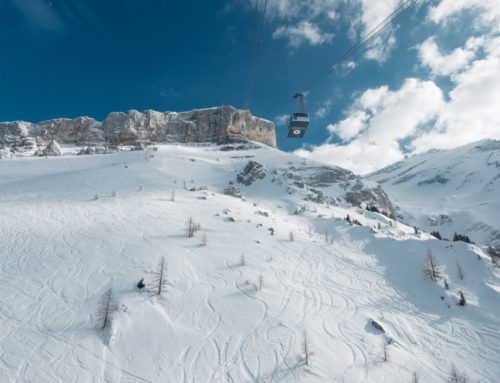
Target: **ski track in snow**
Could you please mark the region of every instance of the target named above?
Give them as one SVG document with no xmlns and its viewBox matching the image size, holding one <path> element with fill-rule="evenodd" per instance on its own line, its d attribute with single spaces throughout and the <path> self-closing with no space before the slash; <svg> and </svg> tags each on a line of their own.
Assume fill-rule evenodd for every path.
<svg viewBox="0 0 500 383">
<path fill-rule="evenodd" d="M 331 245 L 323 242 L 321 233 L 300 233 L 314 218 L 313 214 L 294 217 L 272 207 L 273 201 L 264 202 L 258 193 L 244 201 L 218 194 L 223 186 L 209 185 L 209 191 L 188 192 L 181 189 L 184 172 L 196 179 L 194 187 L 226 174 L 225 182 L 234 175 L 226 169 L 240 169 L 246 162 L 234 163 L 221 152 L 194 154 L 196 149 L 172 147 L 162 160 L 145 160 L 139 153 L 118 154 L 129 166 L 125 168 L 112 156 L 93 157 L 88 173 L 79 169 L 80 190 L 60 194 L 64 185 L 44 186 L 37 201 L 23 201 L 28 175 L 18 190 L 13 183 L 8 202 L 1 201 L 8 194 L 0 194 L 1 305 L 0 382 L 310 382 L 387 382 L 410 381 L 413 371 L 418 371 L 423 381 L 446 381 L 452 361 L 476 381 L 489 382 L 500 374 L 497 358 L 500 354 L 499 319 L 482 313 L 477 306 L 447 309 L 437 296 L 430 297 L 399 281 L 423 275 L 414 263 L 399 262 L 397 275 L 385 254 L 401 250 L 393 239 L 359 234 L 344 223 L 332 220 L 331 229 L 337 236 Z M 107 287 L 113 287 L 118 304 L 109 341 L 95 331 L 96 302 Z M 139 292 L 133 287 L 142 276 L 148 281 L 161 256 L 166 256 L 168 289 L 162 298 Z M 183 234 L 185 221 L 191 214 L 209 238 L 207 247 L 199 246 L 200 234 L 188 240 Z M 415 239 L 407 241 L 423 255 L 428 247 L 445 248 L 440 242 Z M 306 369 L 301 357 L 304 332 L 312 348 L 311 366 Z M 391 363 L 381 363 L 381 343 L 390 337 L 395 341 L 390 347 Z M 273 211 L 269 220 L 255 215 L 254 199 Z M 368 325 L 371 318 L 381 322 L 389 334 L 381 335 Z M 224 159 L 212 175 L 205 175 L 218 157 Z M 226 207 L 239 222 L 224 223 Z M 266 229 L 271 220 L 278 233 L 271 237 Z M 285 239 L 290 229 L 296 236 L 294 243 Z M 113 186 L 106 186 L 106 180 L 117 172 Z M 169 192 L 176 188 L 176 202 L 169 201 Z M 200 170 L 181 170 L 181 166 L 200 166 Z M 246 266 L 238 265 L 241 253 L 245 253 Z M 257 288 L 259 274 L 263 275 L 263 290 Z M 498 284 L 498 273 L 489 275 L 493 284 Z M 116 188 L 117 198 L 105 197 Z M 55 202 L 48 190 L 62 197 Z M 89 199 L 98 192 L 101 197 L 96 202 Z M 263 228 L 256 228 L 255 222 L 264 222 Z M 209 201 L 196 199 L 203 194 Z M 176 161 L 170 170 L 168 161 Z M 323 205 L 316 207 L 330 213 Z"/>
</svg>

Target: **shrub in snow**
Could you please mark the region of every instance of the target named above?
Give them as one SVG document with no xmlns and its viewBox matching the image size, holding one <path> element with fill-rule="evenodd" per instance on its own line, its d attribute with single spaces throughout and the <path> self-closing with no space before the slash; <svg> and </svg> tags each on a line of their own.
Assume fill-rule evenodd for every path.
<svg viewBox="0 0 500 383">
<path fill-rule="evenodd" d="M 232 196 L 236 198 L 242 198 L 241 190 L 238 188 L 234 186 L 230 186 L 224 189 L 224 194 L 227 195 Z"/>
<path fill-rule="evenodd" d="M 428 250 L 426 259 L 423 270 L 425 275 L 427 275 L 432 281 L 437 282 L 442 279 L 443 279 L 443 274 L 441 270 L 442 268 L 433 255 L 430 250 Z"/>
<path fill-rule="evenodd" d="M 294 236 L 293 232 L 290 231 L 289 234 L 289 238 L 290 242 L 293 242 L 294 240 Z"/>
<path fill-rule="evenodd" d="M 95 194 L 94 198 L 92 199 L 95 201 L 97 201 L 99 198 L 98 194 Z"/>
<path fill-rule="evenodd" d="M 468 243 L 473 243 L 467 235 L 465 235 L 454 233 L 453 240 L 454 242 L 458 241 L 462 241 Z"/>
<path fill-rule="evenodd" d="M 380 211 L 376 206 L 370 205 L 368 206 L 366 206 L 366 210 L 372 212 L 380 213 Z"/>
<path fill-rule="evenodd" d="M 462 291 L 460 289 L 459 295 L 460 293 L 460 298 L 458 303 L 456 303 L 460 306 L 465 306 L 466 304 L 466 300 L 464 295 Z"/>
<path fill-rule="evenodd" d="M 167 267 L 165 262 L 165 258 L 162 257 L 155 272 L 151 281 L 149 284 L 149 290 L 156 295 L 161 295 L 165 292 L 167 283 L 166 276 Z"/>
<path fill-rule="evenodd" d="M 175 200 L 175 190 L 173 190 L 170 195 L 170 201 L 174 202 Z"/>
<path fill-rule="evenodd" d="M 206 234 L 203 234 L 203 236 L 201 242 L 201 246 L 205 247 L 206 245 L 207 247 L 207 238 Z"/>
<path fill-rule="evenodd" d="M 440 233 L 438 232 L 440 231 L 432 231 L 430 234 L 436 238 L 440 240 L 442 240 L 442 237 Z"/>
<path fill-rule="evenodd" d="M 498 266 L 500 265 L 500 247 L 489 246 L 487 249 L 487 252 L 490 257 L 493 264 L 493 265 Z"/>
<path fill-rule="evenodd" d="M 97 311 L 97 318 L 96 327 L 99 331 L 103 331 L 111 327 L 113 314 L 116 311 L 117 307 L 116 303 L 115 303 L 111 288 L 108 288 L 99 301 Z"/>
<path fill-rule="evenodd" d="M 242 254 L 240 258 L 240 266 L 242 266 L 242 267 L 246 265 L 246 260 L 244 254 Z"/>
<path fill-rule="evenodd" d="M 262 290 L 263 286 L 263 276 L 261 273 L 259 276 L 258 285 L 258 289 L 259 291 Z"/>
<path fill-rule="evenodd" d="M 142 289 L 145 287 L 144 278 L 140 278 L 142 279 L 137 283 L 137 288 Z"/>
</svg>

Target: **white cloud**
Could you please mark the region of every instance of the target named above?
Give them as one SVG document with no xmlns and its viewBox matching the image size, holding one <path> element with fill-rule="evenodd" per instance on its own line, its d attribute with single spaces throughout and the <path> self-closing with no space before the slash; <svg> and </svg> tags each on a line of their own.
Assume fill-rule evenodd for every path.
<svg viewBox="0 0 500 383">
<path fill-rule="evenodd" d="M 330 41 L 334 35 L 332 34 L 323 32 L 314 24 L 308 21 L 302 21 L 295 26 L 282 26 L 277 28 L 273 34 L 273 38 L 277 39 L 280 38 L 286 38 L 290 47 L 297 48 L 305 42 L 307 42 L 314 46 L 323 44 Z"/>
<path fill-rule="evenodd" d="M 356 38 L 358 39 L 380 25 L 400 4 L 400 0 L 380 0 L 376 1 L 370 0 L 357 0 L 361 9 L 360 14 L 354 23 L 354 28 L 358 30 Z M 386 61 L 389 55 L 391 49 L 395 46 L 396 40 L 394 36 L 392 26 L 387 31 L 375 38 L 368 44 L 368 48 L 365 53 L 366 58 L 380 62 Z"/>
<path fill-rule="evenodd" d="M 422 135 L 412 142 L 412 148 L 414 152 L 422 152 L 434 148 L 449 148 L 486 138 L 500 139 L 500 115 L 499 111 L 500 89 L 500 37 L 487 41 L 485 46 L 486 54 L 485 59 L 477 60 L 468 68 L 454 77 L 454 88 L 449 94 L 450 99 L 439 113 L 439 117 L 433 130 Z"/>
<path fill-rule="evenodd" d="M 268 0 L 267 7 L 267 13 L 271 18 L 286 19 L 293 19 L 302 18 L 303 20 L 315 18 L 322 14 L 333 15 L 337 6 L 344 0 L 310 0 L 306 1 L 302 0 Z M 250 0 L 254 7 L 256 0 Z"/>
<path fill-rule="evenodd" d="M 430 68 L 433 75 L 450 76 L 455 74 L 460 71 L 464 70 L 475 57 L 478 49 L 481 47 L 484 42 L 484 38 L 477 38 L 473 37 L 469 39 L 463 48 L 461 47 L 457 48 L 448 54 L 442 54 L 433 36 L 424 41 L 418 48 L 419 57 L 422 64 Z"/>
<path fill-rule="evenodd" d="M 500 30 L 500 0 L 443 0 L 429 10 L 429 19 L 448 27 L 467 11 L 474 15 L 474 26 L 482 32 L 482 36 L 470 38 L 463 48 L 458 48 L 447 55 L 442 55 L 437 47 L 432 45 L 433 40 L 428 40 L 422 45 L 420 57 L 423 63 L 430 67 L 433 73 L 447 75 L 452 74 L 453 89 L 449 93 L 449 100 L 440 112 L 439 116 L 433 129 L 420 135 L 411 144 L 411 149 L 416 153 L 423 152 L 432 148 L 450 148 L 486 138 L 500 139 L 500 113 L 498 113 L 500 96 L 500 38 L 498 34 Z M 484 49 L 484 56 L 480 60 L 476 56 L 476 51 L 480 48 Z M 424 59 L 422 47 L 426 50 Z"/>
<path fill-rule="evenodd" d="M 351 60 L 351 61 L 346 62 L 344 65 L 344 67 L 351 70 L 356 68 L 357 66 L 356 62 L 355 62 Z"/>
<path fill-rule="evenodd" d="M 369 115 L 365 111 L 356 110 L 352 114 L 343 120 L 336 124 L 331 124 L 326 127 L 330 133 L 338 135 L 343 141 L 348 141 L 357 136 L 361 132 L 367 128 L 367 120 L 369 119 Z"/>
<path fill-rule="evenodd" d="M 357 174 L 366 174 L 373 170 L 400 160 L 405 157 L 401 152 L 397 143 L 392 141 L 383 146 L 374 144 L 367 141 L 361 141 L 355 144 L 345 145 L 326 144 L 313 148 L 313 150 L 300 149 L 293 152 L 299 156 L 308 158 L 328 164 L 345 168 L 351 170 Z"/>
<path fill-rule="evenodd" d="M 444 103 L 443 93 L 432 81 L 422 81 L 411 78 L 406 80 L 399 90 L 392 91 L 386 86 L 367 90 L 354 102 L 347 117 L 336 124 L 329 125 L 328 129 L 332 134 L 336 134 L 343 142 L 338 144 L 326 143 L 311 150 L 301 149 L 295 153 L 317 160 L 346 167 L 357 173 L 366 173 L 390 164 L 403 158 L 404 154 L 400 147 L 400 141 L 406 138 L 415 136 L 419 127 L 424 126 L 434 120 L 437 116 Z"/>
<path fill-rule="evenodd" d="M 273 34 L 274 38 L 287 37 L 292 48 L 296 48 L 305 43 L 313 45 L 320 45 L 331 40 L 334 34 L 324 31 L 343 20 L 351 27 L 351 36 L 353 41 L 357 41 L 364 35 L 382 22 L 401 4 L 401 0 L 307 0 L 268 0 L 266 12 L 267 18 L 271 20 L 278 20 L 281 25 L 276 28 Z M 384 62 L 388 57 L 391 50 L 395 45 L 396 40 L 391 26 L 386 32 L 370 41 L 365 52 L 365 57 L 369 59 Z M 254 10 L 258 0 L 247 0 Z"/>
<path fill-rule="evenodd" d="M 284 115 L 279 115 L 275 117 L 275 121 L 278 126 L 283 126 L 287 124 L 290 117 L 289 115 L 283 114 Z"/>
<path fill-rule="evenodd" d="M 334 10 L 332 10 L 327 12 L 327 15 L 330 20 L 337 20 L 339 18 L 339 14 Z"/>
<path fill-rule="evenodd" d="M 460 15 L 465 11 L 472 11 L 477 13 L 480 17 L 474 18 L 477 27 L 485 27 L 491 30 L 500 31 L 500 1 L 496 0 L 443 0 L 435 6 L 430 8 L 429 14 L 429 18 L 436 23 L 442 23 L 447 24 L 454 18 Z"/>
<path fill-rule="evenodd" d="M 332 105 L 332 100 L 328 100 L 324 102 L 321 107 L 316 110 L 315 114 L 316 118 L 324 118 L 330 113 Z"/>
</svg>

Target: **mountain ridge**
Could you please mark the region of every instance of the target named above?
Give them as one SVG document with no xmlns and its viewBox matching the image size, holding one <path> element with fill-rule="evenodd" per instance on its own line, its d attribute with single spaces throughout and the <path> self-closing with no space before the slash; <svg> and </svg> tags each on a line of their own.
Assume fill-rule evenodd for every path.
<svg viewBox="0 0 500 383">
<path fill-rule="evenodd" d="M 114 145 L 156 143 L 194 143 L 211 142 L 219 144 L 241 139 L 256 141 L 276 148 L 276 138 L 275 125 L 271 121 L 256 117 L 248 110 L 240 110 L 230 106 L 222 106 L 210 108 L 198 109 L 182 112 L 160 112 L 149 109 L 142 112 L 133 109 L 126 112 L 110 112 L 103 121 L 98 121 L 91 117 L 85 116 L 73 118 L 57 118 L 34 123 L 23 121 L 0 122 L 0 144 L 15 154 L 28 152 L 35 147 L 40 148 L 53 140 L 63 144 L 72 144 L 81 146 L 92 145 Z"/>
<path fill-rule="evenodd" d="M 433 150 L 413 156 L 367 175 L 363 179 L 368 179 L 379 183 L 399 207 L 401 216 L 409 224 L 418 226 L 428 231 L 438 231 L 448 238 L 452 238 L 455 232 L 469 235 L 473 241 L 484 244 L 500 244 L 500 221 L 493 212 L 500 208 L 498 194 L 500 190 L 500 140 L 485 139 L 459 147 L 445 150 Z"/>
</svg>

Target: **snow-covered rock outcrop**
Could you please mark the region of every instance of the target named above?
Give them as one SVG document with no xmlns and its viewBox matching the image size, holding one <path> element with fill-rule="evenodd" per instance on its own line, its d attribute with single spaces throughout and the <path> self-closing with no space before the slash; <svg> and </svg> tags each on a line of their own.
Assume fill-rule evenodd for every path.
<svg viewBox="0 0 500 383">
<path fill-rule="evenodd" d="M 47 146 L 41 154 L 41 155 L 50 156 L 62 156 L 63 154 L 62 150 L 60 146 L 54 138 Z"/>
<path fill-rule="evenodd" d="M 145 143 L 193 143 L 210 142 L 221 144 L 241 139 L 259 142 L 274 147 L 276 146 L 275 125 L 270 121 L 255 117 L 247 110 L 238 110 L 231 106 L 224 106 L 214 108 L 195 110 L 180 113 L 174 112 L 160 112 L 149 110 L 142 112 L 131 110 L 126 113 L 118 112 L 110 113 L 102 123 L 86 116 L 73 119 L 58 118 L 37 123 L 31 123 L 23 121 L 8 122 L 0 123 L 0 143 L 8 147 L 14 152 L 24 153 L 26 149 L 23 140 L 29 139 L 31 150 L 34 142 L 38 144 L 38 149 L 42 149 L 54 139 L 63 144 L 72 144 L 82 146 L 111 144 L 115 145 Z"/>
</svg>

